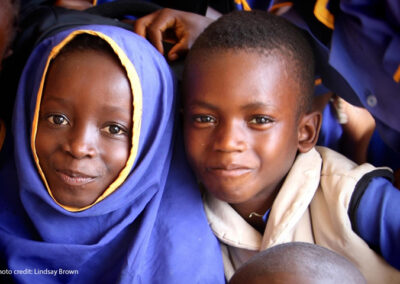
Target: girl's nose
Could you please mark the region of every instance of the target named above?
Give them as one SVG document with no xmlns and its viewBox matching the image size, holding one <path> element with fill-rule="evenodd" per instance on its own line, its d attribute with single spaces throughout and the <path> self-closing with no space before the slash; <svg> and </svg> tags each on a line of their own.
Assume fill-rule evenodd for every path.
<svg viewBox="0 0 400 284">
<path fill-rule="evenodd" d="M 77 159 L 87 158 L 91 158 L 97 155 L 97 148 L 96 144 L 98 140 L 97 135 L 98 130 L 94 127 L 88 126 L 76 126 L 71 128 L 68 139 L 64 145 L 64 150 L 73 157 Z"/>
</svg>

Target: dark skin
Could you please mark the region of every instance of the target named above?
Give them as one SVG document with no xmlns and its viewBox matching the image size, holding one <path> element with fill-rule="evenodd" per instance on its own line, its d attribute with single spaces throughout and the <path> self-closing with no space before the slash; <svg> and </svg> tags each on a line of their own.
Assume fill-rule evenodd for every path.
<svg viewBox="0 0 400 284">
<path fill-rule="evenodd" d="M 51 66 L 47 75 L 40 111 L 37 134 L 35 144 L 40 166 L 43 171 L 53 196 L 60 204 L 76 208 L 82 208 L 93 203 L 117 177 L 120 172 L 124 167 L 128 158 L 131 145 L 132 113 L 132 95 L 129 82 L 125 73 L 120 64 L 113 57 L 103 52 L 87 50 L 72 52 L 57 58 Z"/>
<path fill-rule="evenodd" d="M 11 42 L 13 27 L 13 23 L 14 19 L 12 15 L 13 15 L 14 8 L 9 0 L 0 0 L 0 71 L 1 69 L 1 63 L 4 58 L 11 54 L 9 49 Z"/>
<path fill-rule="evenodd" d="M 184 113 L 185 145 L 189 160 L 195 172 L 207 190 L 217 198 L 227 202 L 249 223 L 262 233 L 265 225 L 260 218 L 249 218 L 251 211 L 262 215 L 271 207 L 278 192 L 298 153 L 308 151 L 316 144 L 321 121 L 321 112 L 297 112 L 298 99 L 300 88 L 289 76 L 282 58 L 277 55 L 266 57 L 255 52 L 235 51 L 220 51 L 210 54 L 200 55 L 191 61 L 185 74 L 184 85 L 185 102 Z"/>
<path fill-rule="evenodd" d="M 165 8 L 145 16 L 135 21 L 134 26 L 134 31 L 141 36 L 146 38 L 157 48 L 160 53 L 164 54 L 164 51 L 162 41 L 167 41 L 174 44 L 167 54 L 167 58 L 172 61 L 187 53 L 197 37 L 209 24 L 213 22 L 213 19 L 197 14 L 188 12 Z"/>
</svg>

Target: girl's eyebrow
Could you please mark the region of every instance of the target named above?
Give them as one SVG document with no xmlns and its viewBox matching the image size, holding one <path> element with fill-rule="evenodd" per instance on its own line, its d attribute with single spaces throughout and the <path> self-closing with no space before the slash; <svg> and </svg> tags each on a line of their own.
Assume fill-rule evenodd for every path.
<svg viewBox="0 0 400 284">
<path fill-rule="evenodd" d="M 40 105 L 45 105 L 49 103 L 55 103 L 61 105 L 66 106 L 70 105 L 70 100 L 67 99 L 63 97 L 60 97 L 50 94 L 46 95 L 43 95 L 41 101 Z"/>
</svg>

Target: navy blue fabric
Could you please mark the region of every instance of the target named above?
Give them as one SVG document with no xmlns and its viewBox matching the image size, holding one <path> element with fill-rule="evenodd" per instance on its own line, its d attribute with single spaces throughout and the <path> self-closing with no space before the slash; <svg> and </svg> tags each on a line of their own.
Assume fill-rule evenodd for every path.
<svg viewBox="0 0 400 284">
<path fill-rule="evenodd" d="M 327 2 L 327 7 L 334 16 L 334 30 L 330 29 L 319 22 L 313 13 L 315 1 L 292 0 L 294 6 L 282 16 L 309 32 L 313 40 L 316 57 L 316 67 L 318 73 L 322 78 L 323 84 L 351 104 L 367 108 L 375 118 L 378 131 L 383 141 L 395 151 L 400 153 L 400 118 L 398 110 L 400 106 L 399 96 L 400 92 L 400 82 L 396 82 L 393 77 L 400 66 L 400 0 L 332 0 Z M 266 8 L 270 6 L 273 0 L 264 0 Z M 241 4 L 233 6 L 241 11 Z"/>
<path fill-rule="evenodd" d="M 332 38 L 329 62 L 347 81 L 359 98 L 363 106 L 369 110 L 377 121 L 377 128 L 383 140 L 400 153 L 400 130 L 399 115 L 400 101 L 397 97 L 400 93 L 400 84 L 394 81 L 393 76 L 396 70 L 400 65 L 400 35 L 399 31 L 400 23 L 400 0 L 374 1 L 369 0 L 347 1 L 341 0 L 340 5 L 340 11 L 335 17 L 335 27 Z M 337 93 L 346 99 L 347 93 Z"/>
<path fill-rule="evenodd" d="M 31 124 L 40 80 L 44 71 L 45 63 L 53 47 L 72 32 L 66 31 L 45 40 L 35 48 L 22 74 L 17 96 L 13 120 L 13 135 L 6 138 L 13 141 L 14 150 L 0 168 L 0 246 L 1 260 L 18 283 L 224 283 L 223 265 L 219 245 L 208 225 L 195 179 L 186 162 L 180 135 L 175 133 L 175 106 L 174 83 L 170 70 L 165 60 L 147 41 L 131 32 L 117 27 L 105 26 L 89 26 L 78 28 L 98 31 L 112 38 L 128 57 L 134 66 L 139 77 L 143 95 L 143 108 L 138 153 L 129 176 L 115 192 L 88 209 L 78 212 L 70 212 L 57 205 L 49 195 L 37 171 L 30 146 Z M 60 274 L 61 270 L 73 272 L 71 274 Z M 44 272 L 57 271 L 56 276 Z M 27 274 L 16 274 L 23 270 Z M 41 275 L 34 272 L 44 271 Z"/>
<path fill-rule="evenodd" d="M 400 270 L 400 216 L 399 212 L 400 196 L 400 191 L 393 186 L 391 182 L 384 178 L 373 178 L 364 193 L 358 206 L 358 209 L 356 213 L 358 233 L 372 248 L 384 257 L 389 264 Z"/>
</svg>

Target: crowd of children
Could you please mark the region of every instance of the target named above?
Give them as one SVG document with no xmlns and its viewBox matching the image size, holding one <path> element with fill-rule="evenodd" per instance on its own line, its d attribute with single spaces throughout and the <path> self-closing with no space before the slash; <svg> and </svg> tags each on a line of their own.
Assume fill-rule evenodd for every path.
<svg viewBox="0 0 400 284">
<path fill-rule="evenodd" d="M 350 4 L 324 6 L 316 0 L 314 15 L 323 27 L 310 20 L 309 5 L 295 1 L 290 5 L 280 3 L 272 8 L 269 1 L 237 1 L 224 10 L 221 1 L 211 1 L 209 5 L 223 13 L 216 20 L 187 11 L 163 9 L 135 21 L 132 30 L 105 24 L 69 26 L 41 38 L 32 50 L 19 79 L 11 123 L 0 119 L 0 277 L 11 283 L 309 283 L 400 283 L 400 216 L 397 211 L 400 192 L 393 182 L 397 163 L 397 114 L 382 115 L 382 109 L 389 111 L 400 102 L 392 96 L 399 88 L 394 65 L 396 42 L 389 44 L 384 66 L 393 82 L 388 82 L 374 56 L 371 61 L 376 67 L 376 82 L 365 82 L 371 75 L 369 65 L 359 61 L 375 47 L 378 51 L 384 39 L 376 31 L 368 42 L 349 16 L 358 17 L 368 31 L 374 26 Z M 4 58 L 11 56 L 19 4 L 13 0 L 0 0 L 0 55 Z M 319 135 L 338 130 L 335 124 L 322 124 L 324 120 L 335 120 L 344 115 L 342 131 L 354 140 L 340 140 L 348 147 L 341 153 L 323 146 L 338 138 L 323 143 Z M 347 70 L 341 63 L 353 53 L 354 47 L 347 47 L 348 33 L 344 26 L 355 33 L 365 52 L 351 59 Z M 171 62 L 186 57 L 179 83 L 164 56 L 163 40 L 173 44 L 166 56 Z M 393 23 L 400 22 L 396 10 L 388 12 L 391 16 L 382 30 L 388 40 L 400 35 L 388 29 Z M 85 1 L 56 1 L 54 5 L 81 10 L 96 4 Z M 388 86 L 372 107 L 372 93 L 360 95 L 362 81 L 366 88 Z M 394 151 L 392 158 L 370 158 L 369 147 L 383 144 L 384 153 Z M 316 76 L 322 76 L 323 85 L 333 91 L 317 98 Z M 325 48 L 331 45 L 329 61 L 321 61 L 327 54 Z M 352 104 L 358 101 L 368 109 L 355 109 Z M 325 114 L 328 103 L 336 116 Z M 371 119 L 360 128 L 360 117 Z M 349 102 L 333 94 L 338 90 Z M 387 7 L 397 7 L 395 2 L 387 1 Z"/>
</svg>

